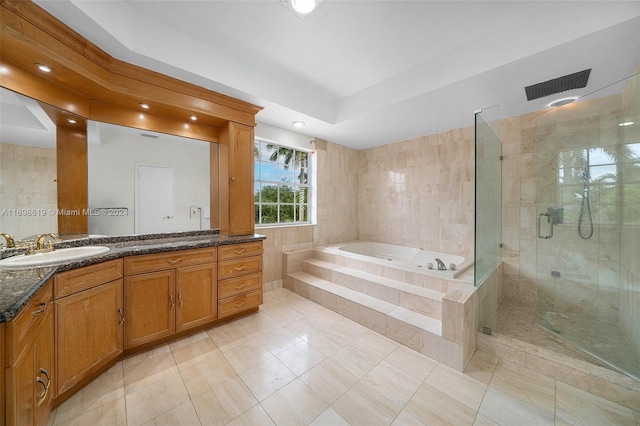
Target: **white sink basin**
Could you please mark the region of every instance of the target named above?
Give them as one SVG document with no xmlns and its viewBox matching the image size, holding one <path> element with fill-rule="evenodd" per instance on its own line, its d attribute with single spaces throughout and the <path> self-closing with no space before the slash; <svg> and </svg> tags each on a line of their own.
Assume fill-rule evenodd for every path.
<svg viewBox="0 0 640 426">
<path fill-rule="evenodd" d="M 60 249 L 45 253 L 39 253 L 31 255 L 18 255 L 0 260 L 0 267 L 36 267 L 57 264 L 102 254 L 110 250 L 110 247 L 100 246 L 86 246 Z"/>
</svg>

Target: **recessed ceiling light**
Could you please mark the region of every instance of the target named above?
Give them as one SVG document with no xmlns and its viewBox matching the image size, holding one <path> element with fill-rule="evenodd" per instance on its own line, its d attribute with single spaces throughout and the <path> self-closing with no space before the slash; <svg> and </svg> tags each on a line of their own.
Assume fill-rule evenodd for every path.
<svg viewBox="0 0 640 426">
<path fill-rule="evenodd" d="M 565 105 L 574 102 L 579 97 L 566 97 L 568 98 L 564 98 L 556 100 L 548 104 L 548 107 L 557 107 Z"/>
<path fill-rule="evenodd" d="M 301 121 L 295 121 L 291 124 L 295 127 L 300 128 L 305 126 L 305 122 Z"/>
<path fill-rule="evenodd" d="M 295 11 L 299 13 L 304 15 L 312 12 L 315 8 L 316 4 L 316 0 L 291 0 L 291 5 Z"/>
<path fill-rule="evenodd" d="M 144 103 L 140 103 L 140 107 L 144 109 L 148 109 L 150 108 L 149 104 Z"/>
<path fill-rule="evenodd" d="M 49 73 L 53 71 L 53 68 L 45 64 L 36 64 L 36 65 L 40 71 L 47 73 Z"/>
<path fill-rule="evenodd" d="M 74 119 L 69 118 L 68 120 L 67 118 L 67 122 L 71 124 L 75 124 L 76 122 L 76 120 Z"/>
<path fill-rule="evenodd" d="M 197 117 L 195 115 L 191 115 L 189 116 L 190 120 L 195 121 L 197 120 Z"/>
<path fill-rule="evenodd" d="M 633 125 L 635 123 L 632 121 L 626 121 L 628 122 L 623 122 L 618 124 L 618 126 L 623 127 L 625 127 Z"/>
</svg>

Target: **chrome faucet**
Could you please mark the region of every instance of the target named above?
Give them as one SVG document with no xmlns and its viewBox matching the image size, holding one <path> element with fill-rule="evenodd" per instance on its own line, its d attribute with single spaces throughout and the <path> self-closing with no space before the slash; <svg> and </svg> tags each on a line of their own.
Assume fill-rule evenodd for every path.
<svg viewBox="0 0 640 426">
<path fill-rule="evenodd" d="M 441 259 L 437 258 L 435 258 L 435 260 L 437 264 L 437 269 L 440 271 L 444 271 L 447 269 L 445 265 Z"/>
<path fill-rule="evenodd" d="M 14 237 L 15 236 L 4 233 L 0 233 L 0 236 L 4 237 L 6 241 L 6 248 L 14 248 L 16 247 Z"/>
</svg>

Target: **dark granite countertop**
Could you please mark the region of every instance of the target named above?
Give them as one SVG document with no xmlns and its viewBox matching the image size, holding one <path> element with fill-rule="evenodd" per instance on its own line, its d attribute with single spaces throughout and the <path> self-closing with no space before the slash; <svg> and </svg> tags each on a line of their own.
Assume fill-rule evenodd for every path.
<svg viewBox="0 0 640 426">
<path fill-rule="evenodd" d="M 110 248 L 109 252 L 81 259 L 67 261 L 62 264 L 25 268 L 0 268 L 0 323 L 11 321 L 30 300 L 34 295 L 55 273 L 70 270 L 132 255 L 140 255 L 180 250 L 211 247 L 264 240 L 266 237 L 258 234 L 243 236 L 232 237 L 220 235 L 216 229 L 208 231 L 193 231 L 180 233 L 136 235 L 111 237 L 105 236 L 92 236 L 59 242 L 55 244 L 55 248 L 78 247 L 92 245 L 106 246 Z M 22 249 L 0 251 L 0 259 L 24 253 Z"/>
</svg>

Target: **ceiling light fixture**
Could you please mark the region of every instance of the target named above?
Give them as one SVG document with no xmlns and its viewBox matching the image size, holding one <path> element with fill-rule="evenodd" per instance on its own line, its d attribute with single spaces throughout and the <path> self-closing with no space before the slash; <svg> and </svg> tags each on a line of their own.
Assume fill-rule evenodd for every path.
<svg viewBox="0 0 640 426">
<path fill-rule="evenodd" d="M 45 64 L 38 64 L 40 63 L 36 64 L 36 65 L 40 71 L 47 73 L 49 73 L 53 71 L 53 68 Z"/>
<path fill-rule="evenodd" d="M 68 120 L 67 118 L 67 122 L 71 124 L 75 124 L 76 122 L 76 120 L 74 119 L 69 118 Z"/>
<path fill-rule="evenodd" d="M 190 115 L 189 118 L 190 120 L 195 121 L 197 120 L 197 117 L 194 115 Z"/>
<path fill-rule="evenodd" d="M 302 121 L 296 121 L 292 122 L 292 124 L 293 126 L 299 128 L 304 127 L 306 123 Z"/>
<path fill-rule="evenodd" d="M 632 121 L 625 121 L 627 122 L 622 122 L 617 125 L 620 127 L 625 127 L 633 125 L 635 123 Z"/>
<path fill-rule="evenodd" d="M 148 109 L 151 107 L 148 104 L 144 103 L 140 103 L 140 107 L 144 109 Z"/>
<path fill-rule="evenodd" d="M 316 5 L 316 0 L 291 0 L 291 5 L 295 11 L 301 14 L 305 15 L 311 12 L 315 9 Z"/>
<path fill-rule="evenodd" d="M 577 95 L 576 97 L 569 97 L 556 100 L 548 104 L 548 107 L 557 107 L 565 105 L 573 102 L 578 99 Z"/>
</svg>

